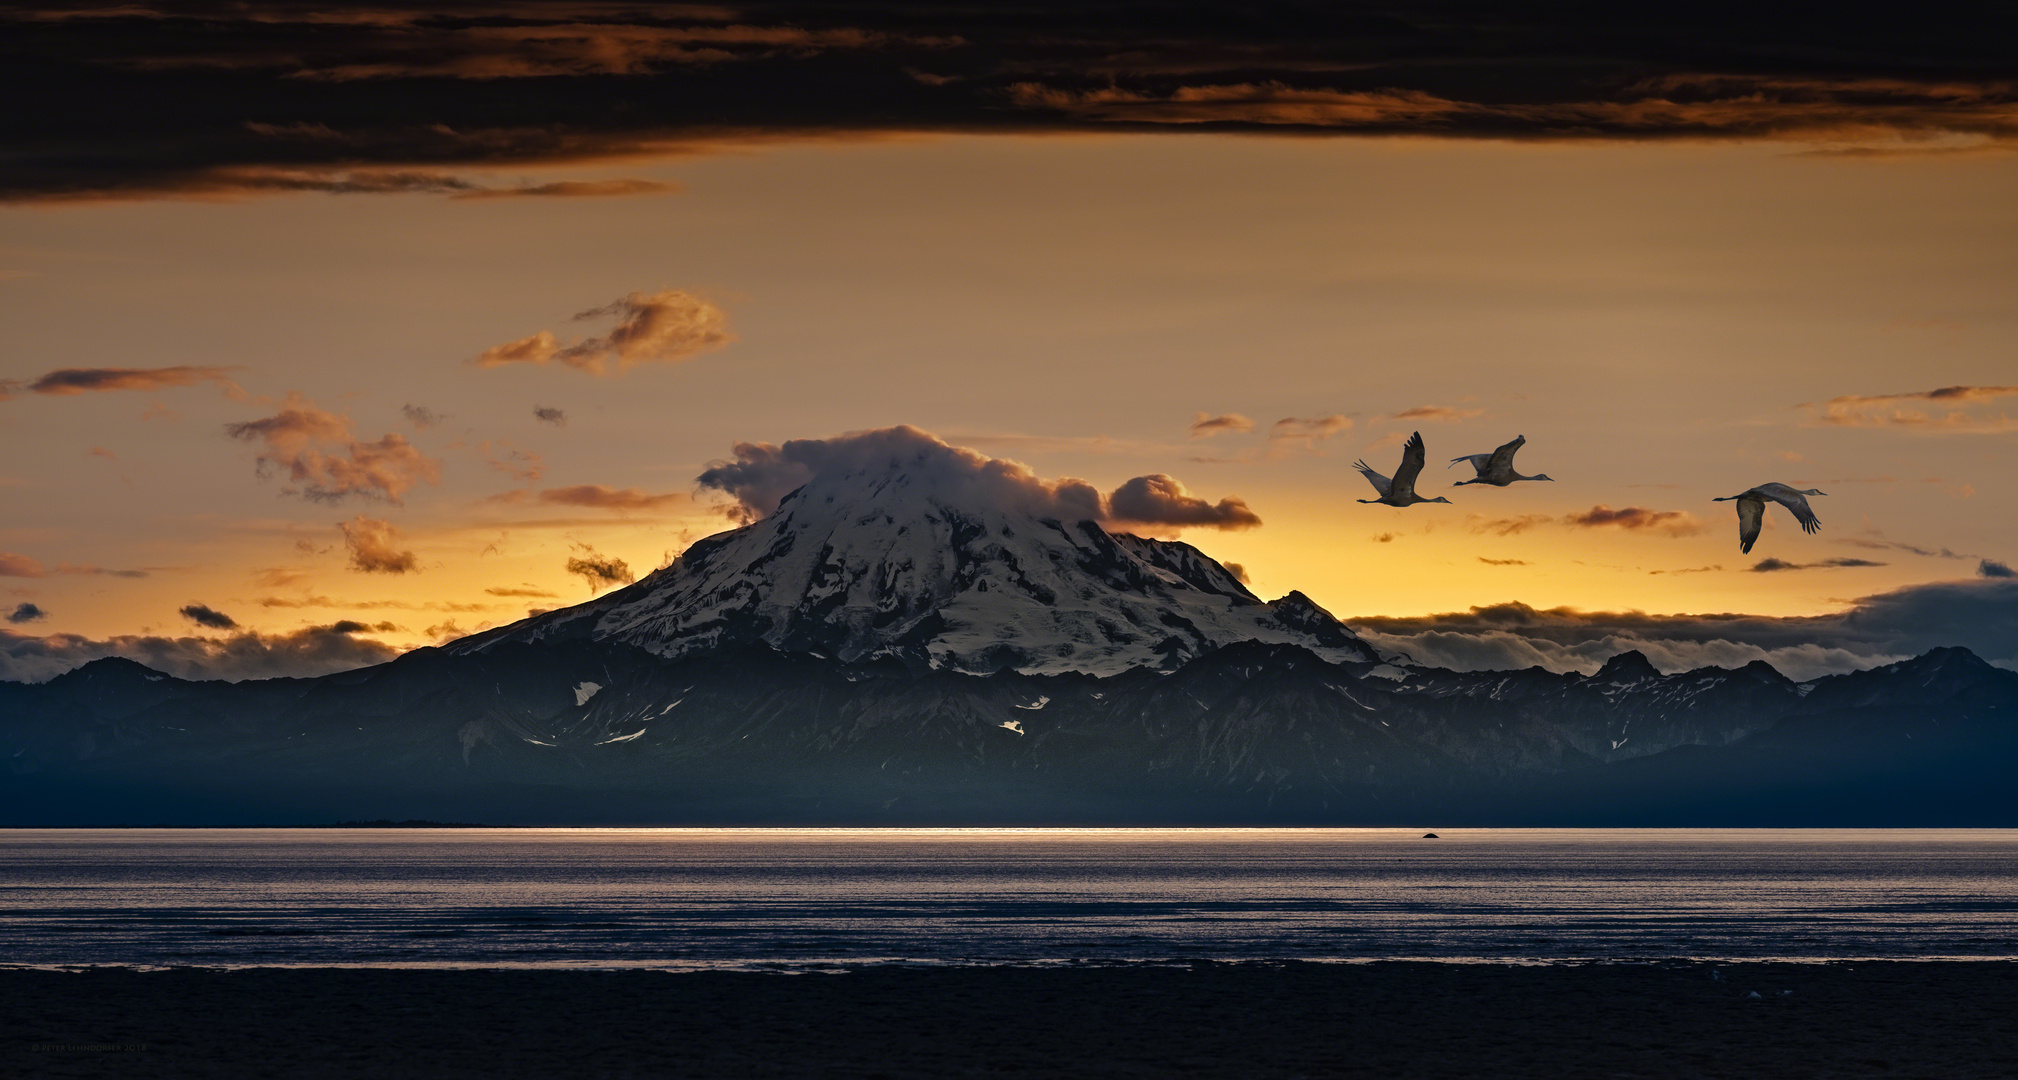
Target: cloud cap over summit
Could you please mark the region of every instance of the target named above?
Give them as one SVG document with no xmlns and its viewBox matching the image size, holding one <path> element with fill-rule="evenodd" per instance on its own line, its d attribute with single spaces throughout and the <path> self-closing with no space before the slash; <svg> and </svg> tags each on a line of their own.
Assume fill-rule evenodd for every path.
<svg viewBox="0 0 2018 1080">
<path fill-rule="evenodd" d="M 982 504 L 1033 516 L 1070 522 L 1093 521 L 1160 528 L 1200 527 L 1239 530 L 1260 525 L 1262 520 L 1240 498 L 1227 496 L 1215 503 L 1190 495 L 1180 482 L 1162 473 L 1136 477 L 1122 483 L 1110 497 L 1080 478 L 1041 479 L 1025 465 L 949 444 L 932 434 L 907 424 L 819 439 L 790 440 L 781 445 L 741 442 L 732 447 L 733 459 L 714 462 L 695 479 L 698 487 L 727 494 L 734 500 L 725 510 L 734 521 L 753 522 L 773 513 L 788 494 L 819 478 L 903 476 L 957 504 Z"/>
</svg>

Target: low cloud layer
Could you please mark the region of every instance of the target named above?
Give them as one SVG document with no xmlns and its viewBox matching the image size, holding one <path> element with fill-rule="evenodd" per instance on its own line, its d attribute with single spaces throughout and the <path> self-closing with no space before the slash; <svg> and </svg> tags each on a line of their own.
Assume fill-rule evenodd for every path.
<svg viewBox="0 0 2018 1080">
<path fill-rule="evenodd" d="M 400 650 L 358 635 L 373 628 L 347 621 L 280 634 L 240 633 L 222 637 L 135 635 L 93 639 L 78 635 L 31 636 L 0 628 L 0 681 L 41 682 L 95 659 L 111 656 L 124 657 L 180 678 L 238 680 L 322 675 L 392 660 Z"/>
<path fill-rule="evenodd" d="M 337 524 L 343 535 L 351 569 L 367 573 L 405 574 L 417 571 L 417 557 L 412 551 L 400 549 L 397 545 L 398 532 L 389 522 L 361 515 Z"/>
<path fill-rule="evenodd" d="M 424 454 L 396 432 L 372 442 L 356 439 L 349 419 L 323 410 L 292 394 L 283 409 L 269 418 L 225 425 L 228 437 L 262 446 L 257 462 L 262 477 L 278 471 L 290 481 L 283 494 L 297 494 L 315 501 L 334 502 L 353 496 L 399 504 L 402 496 L 419 482 L 438 483 L 441 462 Z"/>
<path fill-rule="evenodd" d="M 494 367 L 517 363 L 556 364 L 597 375 L 621 372 L 645 363 L 676 363 L 735 341 L 728 329 L 726 313 L 713 304 L 682 291 L 668 290 L 648 294 L 635 292 L 610 304 L 576 314 L 576 321 L 616 317 L 619 323 L 606 334 L 591 336 L 564 346 L 553 332 L 544 330 L 534 335 L 488 349 L 470 361 L 478 367 Z"/>
<path fill-rule="evenodd" d="M 1982 387 L 1957 385 L 1924 391 L 1871 395 L 1845 395 L 1801 406 L 1813 423 L 1835 426 L 1902 429 L 1927 433 L 1986 434 L 2018 430 L 2018 421 L 2001 409 L 1978 407 L 2001 398 L 2018 394 L 2018 386 L 1996 386 Z"/>
<path fill-rule="evenodd" d="M 2007 43 L 2018 38 L 2018 10 L 1976 4 L 1963 19 L 1939 7 L 1887 8 L 1876 18 L 1841 9 L 1826 18 L 1772 5 L 1646 8 L 1630 18 L 1594 18 L 1580 5 L 1525 6 L 1516 19 L 1489 5 L 1422 0 L 1403 8 L 1308 4 L 1278 11 L 1231 5 L 781 3 L 763 0 L 720 6 L 514 4 L 508 18 L 475 18 L 448 6 L 201 5 L 136 0 L 117 4 L 13 6 L 0 15 L 0 60 L 21 87 L 82 87 L 48 105 L 0 115 L 0 199 L 220 198 L 300 191 L 355 196 L 426 193 L 468 199 L 622 196 L 670 191 L 667 180 L 579 172 L 796 138 L 868 139 L 899 132 L 1043 133 L 1099 130 L 1602 140 L 1796 139 L 1886 154 L 2018 142 L 2018 107 Z M 487 175 L 566 166 L 571 174 L 501 184 Z M 641 107 L 667 101 L 707 101 L 705 110 Z"/>
<path fill-rule="evenodd" d="M 1977 579 L 1920 585 L 1864 597 L 1839 614 L 1785 618 L 1733 614 L 1653 615 L 1637 612 L 1586 612 L 1568 608 L 1538 610 L 1517 602 L 1473 608 L 1469 611 L 1408 618 L 1373 617 L 1347 620 L 1371 643 L 1385 652 L 1405 655 L 1417 663 L 1460 670 L 1504 670 L 1540 666 L 1551 670 L 1593 673 L 1610 657 L 1632 649 L 1645 653 L 1658 669 L 1671 672 L 1711 666 L 1732 667 L 1763 659 L 1791 678 L 1802 680 L 1896 662 L 1942 646 L 1963 646 L 1998 665 L 2018 670 L 2018 579 Z"/>
<path fill-rule="evenodd" d="M 1262 521 L 1240 498 L 1229 496 L 1213 501 L 1190 495 L 1179 481 L 1160 473 L 1124 481 L 1110 497 L 1078 478 L 1040 479 L 1024 464 L 949 445 L 930 433 L 906 425 L 819 439 L 792 440 L 784 444 L 736 443 L 730 460 L 717 461 L 695 479 L 698 487 L 728 495 L 733 500 L 725 509 L 731 518 L 748 524 L 771 514 L 787 494 L 819 478 L 831 483 L 873 483 L 895 473 L 942 494 L 951 503 L 992 505 L 1031 515 L 1069 521 L 1092 520 L 1128 527 L 1246 529 Z"/>
</svg>

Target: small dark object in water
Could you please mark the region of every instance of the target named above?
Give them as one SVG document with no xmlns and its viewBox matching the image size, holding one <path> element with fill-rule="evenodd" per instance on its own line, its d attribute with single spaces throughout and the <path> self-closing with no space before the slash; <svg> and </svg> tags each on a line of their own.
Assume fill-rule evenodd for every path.
<svg viewBox="0 0 2018 1080">
<path fill-rule="evenodd" d="M 1433 832 L 1429 832 L 1424 834 L 1423 838 L 1439 838 L 1438 834 Z"/>
</svg>

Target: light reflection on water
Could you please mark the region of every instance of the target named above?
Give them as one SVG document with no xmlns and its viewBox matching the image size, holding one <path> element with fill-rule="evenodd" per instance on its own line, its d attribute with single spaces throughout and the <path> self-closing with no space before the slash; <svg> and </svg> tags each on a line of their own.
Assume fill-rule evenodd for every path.
<svg viewBox="0 0 2018 1080">
<path fill-rule="evenodd" d="M 796 967 L 893 961 L 953 964 L 1278 959 L 1559 960 L 1581 958 L 2018 958 L 2018 830 L 1455 830 L 1433 840 L 1407 830 L 311 829 L 307 830 L 13 830 L 0 832 L 0 962 L 15 964 Z"/>
</svg>

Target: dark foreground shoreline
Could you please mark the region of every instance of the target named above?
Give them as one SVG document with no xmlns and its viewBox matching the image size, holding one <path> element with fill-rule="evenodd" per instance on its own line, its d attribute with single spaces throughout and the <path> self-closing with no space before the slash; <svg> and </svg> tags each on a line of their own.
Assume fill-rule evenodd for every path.
<svg viewBox="0 0 2018 1080">
<path fill-rule="evenodd" d="M 859 968 L 836 974 L 618 971 L 329 969 L 0 971 L 0 1074 L 22 1077 L 1075 1077 L 1758 1077 L 2018 1077 L 2018 963 L 1849 961 L 1824 963 L 1497 965 L 1260 963 L 1048 968 Z"/>
</svg>

